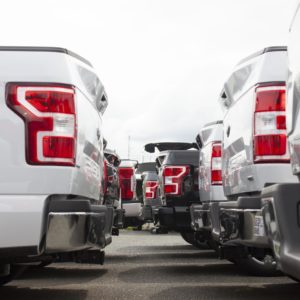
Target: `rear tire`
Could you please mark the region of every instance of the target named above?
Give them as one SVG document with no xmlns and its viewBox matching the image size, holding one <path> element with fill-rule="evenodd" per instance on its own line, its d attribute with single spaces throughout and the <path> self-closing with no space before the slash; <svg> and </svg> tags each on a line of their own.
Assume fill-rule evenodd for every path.
<svg viewBox="0 0 300 300">
<path fill-rule="evenodd" d="M 8 283 L 22 274 L 26 268 L 27 267 L 23 266 L 11 265 L 10 268 L 10 272 L 9 274 L 4 276 L 0 276 L 0 286 L 2 286 Z"/>
<path fill-rule="evenodd" d="M 196 238 L 196 236 L 195 232 L 180 232 L 181 235 L 184 240 L 188 243 L 199 249 L 208 249 L 208 245 L 206 241 L 201 241 Z"/>
<path fill-rule="evenodd" d="M 286 276 L 287 276 L 294 281 L 298 283 L 300 283 L 300 280 L 290 275 L 286 274 Z"/>
</svg>

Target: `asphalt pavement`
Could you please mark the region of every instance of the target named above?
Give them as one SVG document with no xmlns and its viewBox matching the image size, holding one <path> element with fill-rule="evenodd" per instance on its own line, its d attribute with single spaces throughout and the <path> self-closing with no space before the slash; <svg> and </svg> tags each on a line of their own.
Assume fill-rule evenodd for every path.
<svg viewBox="0 0 300 300">
<path fill-rule="evenodd" d="M 230 262 L 218 260 L 212 250 L 199 250 L 188 244 L 177 234 L 154 235 L 147 231 L 131 231 L 123 230 L 118 237 L 113 237 L 113 243 L 106 248 L 106 260 L 104 266 L 73 264 L 74 263 L 54 264 L 44 268 L 32 268 L 28 270 L 18 279 L 6 286 L 0 288 L 0 300 L 20 299 L 25 300 L 48 300 L 123 299 L 216 299 L 229 300 L 242 299 L 270 299 L 274 300 L 281 299 L 295 300 L 300 298 L 300 285 L 285 276 L 270 277 L 266 278 L 249 276 Z"/>
</svg>

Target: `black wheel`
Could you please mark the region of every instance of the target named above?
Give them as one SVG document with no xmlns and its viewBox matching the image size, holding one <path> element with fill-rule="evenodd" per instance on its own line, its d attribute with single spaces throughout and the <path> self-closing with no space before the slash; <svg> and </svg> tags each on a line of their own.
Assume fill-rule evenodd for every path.
<svg viewBox="0 0 300 300">
<path fill-rule="evenodd" d="M 23 266 L 11 265 L 10 270 L 10 271 L 9 275 L 4 276 L 0 276 L 0 286 L 4 285 L 8 283 L 22 274 L 26 268 L 27 267 Z"/>
<path fill-rule="evenodd" d="M 264 255 L 256 255 L 249 253 L 247 258 L 238 259 L 234 259 L 234 261 L 233 261 L 236 265 L 240 267 L 248 273 L 252 275 L 259 276 L 277 276 L 282 274 L 277 268 L 277 264 L 273 255 L 267 251 Z"/>
<path fill-rule="evenodd" d="M 187 243 L 192 244 L 194 243 L 194 233 L 186 232 L 180 232 L 180 233 L 182 237 Z"/>
<path fill-rule="evenodd" d="M 208 245 L 206 241 L 200 241 L 200 240 L 196 238 L 196 236 L 195 232 L 180 232 L 181 235 L 184 240 L 188 243 L 199 249 L 208 249 Z"/>
<path fill-rule="evenodd" d="M 300 283 L 300 280 L 290 275 L 286 274 L 289 278 L 298 283 Z"/>
<path fill-rule="evenodd" d="M 12 282 L 13 277 L 12 279 L 11 275 L 6 275 L 8 276 L 0 276 L 0 286 L 6 285 L 5 284 L 10 282 L 11 280 Z"/>
<path fill-rule="evenodd" d="M 207 242 L 209 248 L 211 248 L 211 249 L 216 251 L 217 252 L 218 252 L 219 244 L 219 243 L 212 239 L 209 239 Z"/>
</svg>

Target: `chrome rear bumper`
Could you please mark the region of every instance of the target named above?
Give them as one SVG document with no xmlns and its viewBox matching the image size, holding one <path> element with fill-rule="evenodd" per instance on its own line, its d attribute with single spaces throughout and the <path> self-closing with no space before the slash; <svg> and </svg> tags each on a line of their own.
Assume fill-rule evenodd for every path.
<svg viewBox="0 0 300 300">
<path fill-rule="evenodd" d="M 228 245 L 243 245 L 248 247 L 265 248 L 269 248 L 269 243 L 265 231 L 262 213 L 261 200 L 259 197 L 241 197 L 236 201 L 221 202 L 219 205 L 220 233 L 220 243 Z"/>
<path fill-rule="evenodd" d="M 92 205 L 86 204 L 80 209 L 83 211 L 72 211 L 72 205 L 67 205 L 70 207 L 70 211 L 63 211 L 68 209 L 63 205 L 59 205 L 58 201 L 56 201 L 55 211 L 51 211 L 51 204 L 49 210 L 45 237 L 45 241 L 42 253 L 48 254 L 55 253 L 74 251 L 90 248 L 103 248 L 111 242 L 111 233 L 113 222 L 113 208 L 99 205 Z M 76 205 L 73 209 L 76 210 Z"/>
</svg>

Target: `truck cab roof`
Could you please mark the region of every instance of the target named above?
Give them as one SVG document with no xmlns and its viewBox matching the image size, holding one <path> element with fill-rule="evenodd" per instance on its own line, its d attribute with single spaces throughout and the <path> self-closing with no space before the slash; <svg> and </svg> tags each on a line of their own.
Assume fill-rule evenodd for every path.
<svg viewBox="0 0 300 300">
<path fill-rule="evenodd" d="M 225 110 L 241 97 L 245 92 L 258 83 L 269 82 L 284 82 L 287 76 L 287 46 L 274 46 L 272 47 L 267 47 L 241 60 L 235 67 L 228 79 L 227 79 L 221 92 L 219 100 L 222 106 Z"/>
<path fill-rule="evenodd" d="M 69 50 L 65 48 L 57 47 L 53 47 L 33 46 L 0 46 L 0 51 L 20 51 L 39 52 L 50 52 L 63 53 L 71 56 L 85 63 L 91 67 L 92 67 L 92 64 L 86 59 L 72 51 Z"/>
<path fill-rule="evenodd" d="M 249 55 L 238 62 L 237 66 L 253 58 L 269 52 L 286 51 L 287 51 L 287 46 L 272 46 L 270 47 L 266 47 L 261 50 Z"/>
<path fill-rule="evenodd" d="M 222 141 L 223 139 L 223 121 L 214 121 L 216 122 L 211 122 L 207 124 L 202 127 L 199 133 L 199 137 L 201 142 L 202 147 L 203 147 L 212 142 L 218 141 Z M 197 141 L 197 136 L 196 139 Z"/>
<path fill-rule="evenodd" d="M 3 72 L 0 72 L 0 82 L 4 84 L 11 82 L 22 82 L 64 84 L 71 85 L 78 88 L 78 92 L 84 94 L 90 101 L 94 107 L 103 113 L 108 105 L 107 96 L 103 85 L 89 61 L 77 54 L 65 48 L 51 47 L 1 46 L 0 49 L 0 68 Z"/>
<path fill-rule="evenodd" d="M 152 172 L 150 171 L 155 172 L 156 170 L 156 166 L 155 162 L 146 162 L 142 163 L 139 163 L 137 167 L 136 174 L 142 174 L 144 172 L 148 172 L 146 171 Z"/>
</svg>

